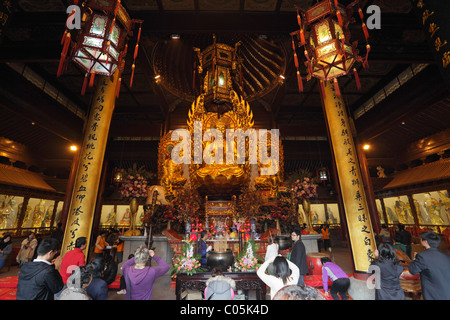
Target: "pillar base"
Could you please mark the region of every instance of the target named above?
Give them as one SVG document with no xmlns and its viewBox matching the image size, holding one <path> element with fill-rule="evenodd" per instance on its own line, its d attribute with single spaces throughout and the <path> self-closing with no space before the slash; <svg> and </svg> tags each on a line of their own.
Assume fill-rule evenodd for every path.
<svg viewBox="0 0 450 320">
<path fill-rule="evenodd" d="M 348 294 L 355 300 L 375 300 L 375 289 L 369 289 L 367 284 L 367 280 L 370 275 L 362 273 L 355 273 L 350 279 L 350 286 L 348 290 Z"/>
</svg>

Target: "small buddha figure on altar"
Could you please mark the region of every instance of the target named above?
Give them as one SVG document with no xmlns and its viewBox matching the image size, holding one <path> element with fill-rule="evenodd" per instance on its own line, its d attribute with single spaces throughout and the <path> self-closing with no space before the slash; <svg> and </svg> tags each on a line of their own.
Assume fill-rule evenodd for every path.
<svg viewBox="0 0 450 320">
<path fill-rule="evenodd" d="M 123 216 L 119 224 L 121 226 L 129 226 L 131 222 L 131 213 L 129 208 L 127 208 L 126 211 Z"/>
<path fill-rule="evenodd" d="M 116 223 L 116 213 L 114 209 L 113 207 L 107 217 L 107 219 L 105 223 L 105 225 L 114 226 Z"/>
<path fill-rule="evenodd" d="M 41 227 L 41 224 L 44 218 L 45 212 L 45 200 L 43 200 L 41 199 L 38 205 L 35 206 L 34 212 L 32 220 L 32 227 Z"/>
<path fill-rule="evenodd" d="M 170 157 L 167 157 L 163 165 L 163 173 L 160 182 L 162 186 L 163 186 L 165 190 L 166 196 L 174 196 L 173 188 L 179 188 L 183 187 L 187 179 L 182 176 L 183 174 L 182 166 L 174 163 Z"/>
</svg>

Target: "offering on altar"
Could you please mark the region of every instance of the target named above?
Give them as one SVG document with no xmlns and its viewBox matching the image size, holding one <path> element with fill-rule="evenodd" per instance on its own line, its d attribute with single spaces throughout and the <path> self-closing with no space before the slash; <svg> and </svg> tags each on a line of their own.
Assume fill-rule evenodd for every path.
<svg viewBox="0 0 450 320">
<path fill-rule="evenodd" d="M 217 252 L 226 252 L 228 247 L 227 240 L 227 238 L 221 235 L 220 235 L 217 241 L 215 241 L 214 246 L 214 250 Z"/>
<path fill-rule="evenodd" d="M 198 272 L 202 272 L 207 271 L 205 268 L 201 267 L 200 258 L 202 257 L 199 255 L 194 255 L 194 244 L 190 241 L 185 241 L 187 242 L 183 245 L 182 254 L 174 257 L 172 260 L 173 264 L 173 268 L 171 270 L 171 274 L 176 274 L 185 273 L 188 275 L 192 275 Z"/>
<path fill-rule="evenodd" d="M 256 271 L 260 266 L 256 257 L 254 256 L 255 244 L 253 240 L 249 240 L 247 243 L 246 250 L 240 254 L 239 254 L 234 266 L 238 271 L 245 272 Z"/>
</svg>

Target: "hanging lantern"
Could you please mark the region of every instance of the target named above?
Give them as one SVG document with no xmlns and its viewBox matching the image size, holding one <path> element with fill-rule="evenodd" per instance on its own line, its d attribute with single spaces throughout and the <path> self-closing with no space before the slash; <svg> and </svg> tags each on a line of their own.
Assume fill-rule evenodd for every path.
<svg viewBox="0 0 450 320">
<path fill-rule="evenodd" d="M 83 13 L 82 26 L 80 30 L 66 30 L 64 34 L 62 42 L 63 46 L 60 63 L 58 70 L 58 77 L 63 73 L 68 57 L 79 65 L 85 71 L 85 77 L 82 90 L 83 95 L 87 85 L 93 86 L 96 75 L 112 76 L 119 68 L 119 77 L 123 70 L 127 48 L 128 39 L 132 36 L 132 30 L 136 24 L 142 24 L 143 20 L 132 20 L 126 10 L 121 4 L 121 0 L 89 0 L 82 3 Z M 138 42 L 135 47 L 134 60 L 136 59 L 138 47 Z M 72 47 L 69 57 L 67 55 L 71 43 Z M 136 41 L 139 42 L 141 27 Z M 120 86 L 116 89 L 120 91 Z"/>
<path fill-rule="evenodd" d="M 123 182 L 124 178 L 124 169 L 115 168 L 113 171 L 113 182 L 115 185 L 119 185 Z"/>
<path fill-rule="evenodd" d="M 221 114 L 233 109 L 232 97 L 231 93 L 233 90 L 232 75 L 239 79 L 240 91 L 243 92 L 243 86 L 241 66 L 242 59 L 238 57 L 237 53 L 240 42 L 236 43 L 234 48 L 222 43 L 216 43 L 216 38 L 213 34 L 213 44 L 202 51 L 198 48 L 194 48 L 198 55 L 199 63 L 195 62 L 196 69 L 194 72 L 194 78 L 197 71 L 200 74 L 204 73 L 203 82 L 204 104 L 208 112 L 215 112 Z"/>
<path fill-rule="evenodd" d="M 317 169 L 317 175 L 319 179 L 319 181 L 323 182 L 324 186 L 326 183 L 329 179 L 329 175 L 328 168 L 326 167 L 322 167 Z"/>
<path fill-rule="evenodd" d="M 338 97 L 340 94 L 337 78 L 352 72 L 354 73 L 358 88 L 360 88 L 359 78 L 357 74 L 356 68 L 353 67 L 356 62 L 361 62 L 365 68 L 367 65 L 367 55 L 370 50 L 370 46 L 366 44 L 367 52 L 365 59 L 360 57 L 356 48 L 357 42 L 350 43 L 350 38 L 351 34 L 348 27 L 352 18 L 353 7 L 359 2 L 355 1 L 345 7 L 340 4 L 336 1 L 326 0 L 320 2 L 306 11 L 298 9 L 297 15 L 297 19 L 300 29 L 291 34 L 294 52 L 294 59 L 297 59 L 296 46 L 293 38 L 297 39 L 297 47 L 304 47 L 305 64 L 308 72 L 307 81 L 313 77 L 317 78 L 323 81 L 328 81 L 333 80 Z M 358 10 L 362 21 L 366 42 L 369 36 L 363 20 L 362 11 Z M 303 77 L 299 76 L 299 91 L 303 92 L 302 78 Z M 297 74 L 301 74 L 298 67 L 298 62 L 296 62 Z"/>
</svg>

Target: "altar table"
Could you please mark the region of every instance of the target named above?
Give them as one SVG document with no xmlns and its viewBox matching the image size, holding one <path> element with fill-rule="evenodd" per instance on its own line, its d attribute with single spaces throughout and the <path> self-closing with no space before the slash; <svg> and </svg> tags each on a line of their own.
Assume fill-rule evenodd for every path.
<svg viewBox="0 0 450 320">
<path fill-rule="evenodd" d="M 256 296 L 257 300 L 266 300 L 266 286 L 264 282 L 257 276 L 256 272 L 224 272 L 223 276 L 224 275 L 232 279 L 236 282 L 236 290 L 256 290 Z M 203 293 L 203 292 L 206 287 L 206 281 L 211 278 L 211 272 L 202 272 L 189 276 L 185 274 L 181 274 L 177 275 L 176 280 L 176 285 L 175 292 L 177 300 L 180 300 L 181 294 L 185 289 L 198 290 Z"/>
</svg>

